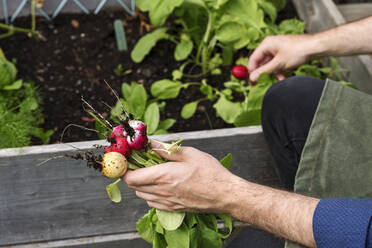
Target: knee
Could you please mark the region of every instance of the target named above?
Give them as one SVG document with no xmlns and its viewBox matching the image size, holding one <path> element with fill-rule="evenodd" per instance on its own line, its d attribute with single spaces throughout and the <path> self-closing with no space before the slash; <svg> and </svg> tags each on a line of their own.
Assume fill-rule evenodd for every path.
<svg viewBox="0 0 372 248">
<path fill-rule="evenodd" d="M 286 110 L 295 106 L 298 106 L 304 103 L 307 99 L 311 99 L 315 95 L 320 95 L 326 81 L 317 78 L 306 76 L 295 76 L 286 79 L 271 86 L 264 96 L 262 107 L 262 117 L 263 119 L 272 117 L 278 115 L 282 110 Z"/>
</svg>

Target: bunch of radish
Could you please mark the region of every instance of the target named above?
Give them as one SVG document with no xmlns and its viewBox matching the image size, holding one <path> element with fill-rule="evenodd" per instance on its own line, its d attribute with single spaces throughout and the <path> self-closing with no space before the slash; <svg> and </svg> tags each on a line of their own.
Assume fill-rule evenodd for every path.
<svg viewBox="0 0 372 248">
<path fill-rule="evenodd" d="M 114 179 L 122 177 L 128 169 L 128 160 L 131 154 L 132 150 L 141 151 L 147 149 L 148 140 L 146 132 L 147 132 L 147 127 L 143 122 L 136 120 L 130 120 L 122 125 L 116 126 L 113 130 L 109 139 L 110 146 L 105 147 L 105 153 L 101 161 L 97 162 L 103 166 L 101 171 L 104 176 Z"/>
</svg>

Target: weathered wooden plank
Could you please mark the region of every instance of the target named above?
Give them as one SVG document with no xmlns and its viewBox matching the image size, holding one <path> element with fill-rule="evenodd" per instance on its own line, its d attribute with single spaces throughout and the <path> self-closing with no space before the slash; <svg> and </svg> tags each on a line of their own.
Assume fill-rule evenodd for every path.
<svg viewBox="0 0 372 248">
<path fill-rule="evenodd" d="M 137 233 L 127 233 L 123 234 L 117 234 L 100 236 L 84 237 L 85 238 L 68 239 L 53 241 L 49 241 L 27 244 L 22 244 L 6 246 L 8 248 L 58 248 L 62 247 L 85 248 L 108 248 L 106 247 L 115 248 L 123 248 L 127 247 L 144 248 L 149 248 L 152 246 L 145 241 L 141 239 Z"/>
<path fill-rule="evenodd" d="M 307 32 L 312 33 L 319 32 L 346 23 L 345 19 L 337 7 L 332 0 L 309 0 L 305 1 L 301 0 L 292 0 L 296 8 L 301 19 L 307 22 Z M 353 82 L 361 90 L 372 95 L 372 59 L 368 54 L 359 56 L 339 57 L 340 64 L 342 66 L 350 71 L 349 77 L 349 81 Z"/>
<path fill-rule="evenodd" d="M 0 157 L 0 246 L 6 246 L 34 242 L 41 242 L 65 239 L 77 239 L 85 237 L 128 233 L 135 232 L 135 223 L 148 209 L 147 205 L 123 184 L 119 185 L 123 194 L 123 202 L 119 204 L 111 203 L 106 195 L 105 186 L 112 181 L 102 177 L 99 173 L 85 167 L 83 162 L 58 158 L 38 167 L 34 165 L 54 155 L 48 153 L 47 145 L 35 152 L 35 148 L 23 149 L 23 156 L 17 156 L 17 149 L 8 150 L 8 155 L 12 152 L 12 156 Z M 184 140 L 183 145 L 194 146 L 220 158 L 229 152 L 233 152 L 233 158 L 232 172 L 242 177 L 252 181 L 268 185 L 278 185 L 278 181 L 271 166 L 273 162 L 259 128 L 245 129 L 249 133 L 242 134 L 242 129 L 233 129 L 221 130 L 219 135 L 214 131 L 208 131 L 217 136 L 204 138 L 197 132 L 188 139 Z M 66 154 L 66 146 L 60 145 L 61 151 L 53 147 L 56 156 Z M 160 136 L 159 139 L 166 140 L 170 137 L 177 137 L 177 134 L 172 136 Z M 87 143 L 79 146 L 84 147 Z"/>
<path fill-rule="evenodd" d="M 372 15 L 372 3 L 355 3 L 353 4 L 343 4 L 337 5 L 338 8 L 340 12 L 343 16 L 347 22 L 349 22 L 361 19 Z"/>
</svg>

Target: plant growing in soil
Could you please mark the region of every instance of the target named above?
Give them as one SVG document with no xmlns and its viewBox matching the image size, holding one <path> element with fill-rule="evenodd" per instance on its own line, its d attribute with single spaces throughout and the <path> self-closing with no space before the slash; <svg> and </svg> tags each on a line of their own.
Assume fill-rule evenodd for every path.
<svg viewBox="0 0 372 248">
<path fill-rule="evenodd" d="M 130 83 L 132 84 L 124 83 L 122 85 L 122 92 L 123 98 L 121 98 L 111 110 L 111 119 L 116 123 L 120 123 L 120 119 L 124 118 L 122 107 L 123 106 L 129 114 L 132 114 L 136 120 L 140 120 L 144 122 L 147 126 L 147 132 L 149 135 L 158 134 L 163 134 L 167 133 L 167 130 L 173 126 L 176 121 L 175 119 L 169 118 L 162 121 L 160 119 L 161 112 L 163 112 L 166 104 L 161 97 L 157 97 L 154 99 L 150 99 L 145 89 L 142 85 L 135 82 Z M 99 126 L 99 122 L 97 122 L 98 128 L 103 129 Z M 170 94 L 172 92 L 167 92 Z"/>
<path fill-rule="evenodd" d="M 221 53 L 221 63 L 227 65 L 231 64 L 234 53 L 238 50 L 244 48 L 253 49 L 268 35 L 291 32 L 297 32 L 304 26 L 302 22 L 292 20 L 290 23 L 287 21 L 278 26 L 275 23 L 278 11 L 284 7 L 286 1 L 252 0 L 247 1 L 241 0 L 234 1 L 230 0 L 219 1 L 215 0 L 200 0 L 196 1 L 180 0 L 168 0 L 164 1 L 160 0 L 140 0 L 136 2 L 138 7 L 141 11 L 148 12 L 151 22 L 157 29 L 141 38 L 136 45 L 131 54 L 132 59 L 137 63 L 141 62 L 156 44 L 160 40 L 169 40 L 177 44 L 174 52 L 174 56 L 176 60 L 180 61 L 188 59 L 201 66 L 203 73 L 207 73 L 210 69 L 211 60 L 217 53 Z M 171 15 L 176 18 L 175 23 L 179 25 L 171 29 L 165 26 L 166 21 Z"/>
<path fill-rule="evenodd" d="M 216 103 L 213 106 L 216 112 L 217 116 L 221 117 L 226 123 L 233 124 L 238 127 L 244 126 L 261 125 L 261 111 L 263 99 L 266 92 L 273 84 L 277 82 L 277 78 L 273 75 L 265 73 L 261 75 L 256 83 L 248 82 L 248 71 L 245 66 L 248 62 L 248 58 L 242 58 L 236 61 L 237 65 L 232 70 L 232 75 L 229 81 L 225 82 L 222 88 L 213 87 L 204 80 L 200 82 L 193 82 L 192 85 L 198 85 L 200 90 L 206 97 L 195 100 L 184 105 L 180 115 L 185 119 L 191 118 L 196 112 L 198 104 L 203 101 L 212 101 Z M 331 58 L 331 67 L 320 67 L 320 62 L 316 60 L 301 66 L 292 72 L 287 73 L 286 76 L 301 75 L 306 75 L 324 79 L 328 78 L 336 80 L 342 84 L 355 88 L 354 84 L 344 81 L 342 73 L 347 71 L 342 69 L 336 59 Z M 157 94 L 166 95 L 169 87 L 156 87 L 163 90 Z M 152 87 L 156 86 L 155 82 Z"/>
<path fill-rule="evenodd" d="M 17 70 L 14 64 L 8 61 L 0 48 L 0 138 L 0 148 L 19 147 L 30 145 L 32 137 L 35 137 L 39 139 L 44 143 L 48 143 L 53 131 L 51 130 L 44 132 L 41 128 L 37 127 L 43 123 L 43 118 L 39 102 L 39 94 L 37 88 L 31 83 L 20 80 L 16 80 L 17 74 Z"/>
</svg>

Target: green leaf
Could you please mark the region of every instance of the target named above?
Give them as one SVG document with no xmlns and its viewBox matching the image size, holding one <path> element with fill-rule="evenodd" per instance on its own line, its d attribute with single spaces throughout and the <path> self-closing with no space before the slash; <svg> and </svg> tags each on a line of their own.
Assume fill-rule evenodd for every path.
<svg viewBox="0 0 372 248">
<path fill-rule="evenodd" d="M 221 237 L 217 230 L 208 226 L 204 219 L 200 218 L 201 216 L 202 215 L 198 215 L 198 220 L 199 238 L 200 244 L 199 242 L 200 247 L 207 248 L 221 248 L 223 244 L 222 241 Z"/>
<path fill-rule="evenodd" d="M 0 89 L 14 82 L 16 78 L 17 72 L 17 70 L 13 63 L 9 62 L 8 61 L 4 59 L 0 59 Z"/>
<path fill-rule="evenodd" d="M 235 91 L 238 92 L 242 92 L 242 85 L 240 83 L 232 81 L 227 81 L 229 82 L 225 82 L 224 85 L 225 87 Z"/>
<path fill-rule="evenodd" d="M 353 85 L 353 83 L 341 80 L 342 81 L 338 81 L 338 83 L 339 83 L 346 86 L 354 89 L 358 89 L 354 83 Z"/>
<path fill-rule="evenodd" d="M 172 77 L 173 81 L 175 81 L 181 79 L 183 76 L 183 72 L 179 70 L 173 70 L 172 73 Z"/>
<path fill-rule="evenodd" d="M 170 37 L 171 36 L 166 33 L 168 29 L 166 28 L 158 28 L 152 32 L 147 34 L 140 39 L 136 44 L 134 48 L 131 53 L 131 57 L 134 62 L 138 63 L 142 62 L 145 57 L 151 50 L 156 44 L 159 40 L 165 39 L 169 39 Z"/>
<path fill-rule="evenodd" d="M 234 125 L 237 127 L 250 126 L 260 125 L 261 123 L 261 109 L 258 109 L 254 110 L 247 110 L 243 111 L 240 115 L 238 115 L 234 122 Z"/>
<path fill-rule="evenodd" d="M 229 230 L 229 232 L 225 234 L 221 234 L 220 232 L 220 234 L 223 239 L 225 239 L 230 236 L 233 230 L 233 225 L 232 218 L 229 216 L 225 214 L 216 214 L 218 217 L 219 218 L 223 221 L 228 228 Z"/>
<path fill-rule="evenodd" d="M 110 199 L 114 202 L 117 203 L 121 202 L 122 199 L 120 189 L 118 188 L 118 184 L 121 180 L 120 178 L 113 183 L 107 186 L 106 185 L 106 190 Z"/>
<path fill-rule="evenodd" d="M 152 222 L 152 218 L 155 214 L 155 209 L 153 208 L 151 209 L 150 209 L 148 213 L 143 216 L 142 218 L 137 221 L 136 228 L 140 236 L 146 241 L 151 244 L 152 244 L 154 237 L 154 231 Z"/>
<path fill-rule="evenodd" d="M 153 3 L 154 3 L 157 1 L 149 0 L 138 0 L 135 2 L 137 7 L 142 11 L 144 12 L 149 11 L 152 7 L 153 9 L 154 5 Z"/>
<path fill-rule="evenodd" d="M 214 98 L 213 89 L 213 87 L 204 82 L 203 82 L 201 86 L 200 87 L 200 91 L 207 96 L 207 98 L 211 100 L 212 99 Z"/>
<path fill-rule="evenodd" d="M 281 34 L 300 34 L 304 33 L 305 27 L 305 22 L 295 19 L 288 19 L 290 20 L 285 20 L 281 22 L 279 26 L 279 30 Z"/>
<path fill-rule="evenodd" d="M 164 234 L 165 232 L 165 230 L 162 226 L 159 220 L 157 220 L 155 226 L 155 231 L 160 234 Z"/>
<path fill-rule="evenodd" d="M 118 122 L 120 120 L 120 116 L 121 117 L 125 119 L 125 117 L 122 113 L 122 106 L 118 100 L 115 105 L 111 110 L 111 119 L 113 119 Z M 120 98 L 121 103 L 126 107 L 127 111 L 129 111 L 129 109 L 125 104 L 127 103 L 123 100 L 125 99 Z"/>
<path fill-rule="evenodd" d="M 237 117 L 235 121 L 234 120 L 234 125 L 239 127 L 242 126 L 246 126 L 257 125 L 261 124 L 261 111 L 263 99 L 266 92 L 275 81 L 276 83 L 276 78 L 268 73 L 262 73 L 259 78 L 256 86 L 250 88 L 250 91 L 247 99 L 248 101 L 248 108 L 243 110 Z"/>
<path fill-rule="evenodd" d="M 159 125 L 158 129 L 168 130 L 170 128 L 176 123 L 176 120 L 171 118 L 167 118 L 169 119 L 164 120 L 159 123 Z"/>
<path fill-rule="evenodd" d="M 164 236 L 167 243 L 167 248 L 189 248 L 190 240 L 190 232 L 188 228 L 185 223 L 181 223 L 183 224 L 177 229 L 172 231 L 166 230 Z"/>
<path fill-rule="evenodd" d="M 181 114 L 182 118 L 187 119 L 191 118 L 195 113 L 197 108 L 197 106 L 199 102 L 199 100 L 196 101 L 192 102 L 191 102 L 184 105 L 182 109 Z"/>
<path fill-rule="evenodd" d="M 258 8 L 258 4 L 257 4 L 256 0 L 233 0 L 235 1 L 230 1 L 226 4 L 224 5 L 223 10 L 225 13 L 231 16 L 231 18 L 237 18 L 238 22 L 247 24 L 253 27 L 258 30 L 267 26 L 264 21 L 264 14 L 262 10 Z"/>
<path fill-rule="evenodd" d="M 226 45 L 227 46 L 223 46 L 222 54 L 223 64 L 226 65 L 231 65 L 233 61 L 234 52 L 234 48 L 232 46 Z"/>
<path fill-rule="evenodd" d="M 0 59 L 2 59 L 6 60 L 5 54 L 4 53 L 2 49 L 0 47 Z"/>
<path fill-rule="evenodd" d="M 229 169 L 232 163 L 232 154 L 230 153 L 228 154 L 223 158 L 220 160 L 220 162 L 225 168 Z"/>
<path fill-rule="evenodd" d="M 230 0 L 203 0 L 205 1 L 207 6 L 212 9 L 212 8 L 216 10 L 217 10 L 222 7 L 225 3 L 229 1 Z"/>
<path fill-rule="evenodd" d="M 238 65 L 242 65 L 247 66 L 249 61 L 249 58 L 247 57 L 241 57 L 235 61 L 235 64 Z"/>
<path fill-rule="evenodd" d="M 181 40 L 177 45 L 175 51 L 174 56 L 177 61 L 185 60 L 190 54 L 192 51 L 193 47 L 193 43 L 187 35 L 183 35 L 181 36 Z"/>
<path fill-rule="evenodd" d="M 147 102 L 147 94 L 145 88 L 140 84 L 136 84 L 136 85 L 132 91 L 130 96 L 126 102 L 127 102 L 128 107 L 127 111 L 128 111 L 133 114 L 136 119 L 141 119 L 145 111 Z"/>
<path fill-rule="evenodd" d="M 154 239 L 152 245 L 153 248 L 162 248 L 166 247 L 166 241 L 164 239 L 163 235 L 160 234 L 156 232 L 154 234 Z"/>
<path fill-rule="evenodd" d="M 159 124 L 160 118 L 160 113 L 159 108 L 157 103 L 151 103 L 147 108 L 144 115 L 144 122 L 146 123 L 147 127 L 147 131 L 150 135 L 154 133 L 157 129 Z"/>
<path fill-rule="evenodd" d="M 158 128 L 153 134 L 153 135 L 157 135 L 168 134 L 168 131 L 163 129 Z"/>
<path fill-rule="evenodd" d="M 227 99 L 224 95 L 221 95 L 219 99 L 213 106 L 216 110 L 217 116 L 221 117 L 226 123 L 234 123 L 235 120 L 237 116 L 241 113 L 242 109 L 241 108 L 241 104 L 236 102 L 232 102 L 228 100 Z"/>
<path fill-rule="evenodd" d="M 269 2 L 266 0 L 258 0 L 258 3 L 259 7 L 263 9 L 266 14 L 270 17 L 272 23 L 274 23 L 277 17 L 277 10 L 273 4 L 274 3 Z"/>
<path fill-rule="evenodd" d="M 17 90 L 21 88 L 23 84 L 23 81 L 22 80 L 18 80 L 13 83 L 9 85 L 5 86 L 4 86 L 3 90 Z"/>
<path fill-rule="evenodd" d="M 101 123 L 103 122 L 97 121 L 96 120 L 95 125 L 96 130 L 100 132 L 99 134 L 98 132 L 98 138 L 103 140 L 107 138 L 102 134 L 108 135 L 109 133 L 109 132 L 106 126 Z"/>
<path fill-rule="evenodd" d="M 175 8 L 181 5 L 184 1 L 185 0 L 170 0 L 172 1 L 166 0 L 153 0 L 152 7 L 149 11 L 149 14 L 151 22 L 154 26 L 162 26 L 170 14 L 174 11 Z"/>
<path fill-rule="evenodd" d="M 208 227 L 209 228 L 217 232 L 218 231 L 217 220 L 215 215 L 213 214 L 199 214 L 197 217 L 198 221 L 202 223 Z"/>
<path fill-rule="evenodd" d="M 285 6 L 286 4 L 286 0 L 267 0 L 270 1 L 272 4 L 273 2 L 273 4 L 278 10 L 282 10 Z"/>
<path fill-rule="evenodd" d="M 187 88 L 189 84 L 182 84 L 181 82 L 177 81 L 173 81 L 166 79 L 158 81 L 152 84 L 151 90 L 151 94 L 155 97 L 162 100 L 176 98 L 182 88 Z"/>
<path fill-rule="evenodd" d="M 26 98 L 21 104 L 20 109 L 21 107 L 21 112 L 25 111 L 25 112 L 29 111 L 33 111 L 37 110 L 37 109 L 39 106 L 37 99 L 32 97 L 28 97 L 30 98 Z"/>
<path fill-rule="evenodd" d="M 175 230 L 181 226 L 183 221 L 185 217 L 185 213 L 183 212 L 171 212 L 163 210 L 160 210 L 156 209 L 156 213 L 158 218 L 164 229 L 168 230 L 169 231 Z"/>
<path fill-rule="evenodd" d="M 230 21 L 231 22 L 226 22 L 219 27 L 216 31 L 216 38 L 220 41 L 224 43 L 230 43 L 238 40 L 241 38 L 241 34 L 245 28 L 245 27 L 240 24 L 239 23 Z"/>
<path fill-rule="evenodd" d="M 132 87 L 127 83 L 123 83 L 121 86 L 122 94 L 125 100 L 129 99 L 131 95 L 132 89 Z"/>
<path fill-rule="evenodd" d="M 53 130 L 49 130 L 45 131 L 43 129 L 39 128 L 33 128 L 31 132 L 32 135 L 42 140 L 43 144 L 48 144 L 50 140 L 50 138 L 54 133 L 54 131 Z"/>
</svg>

